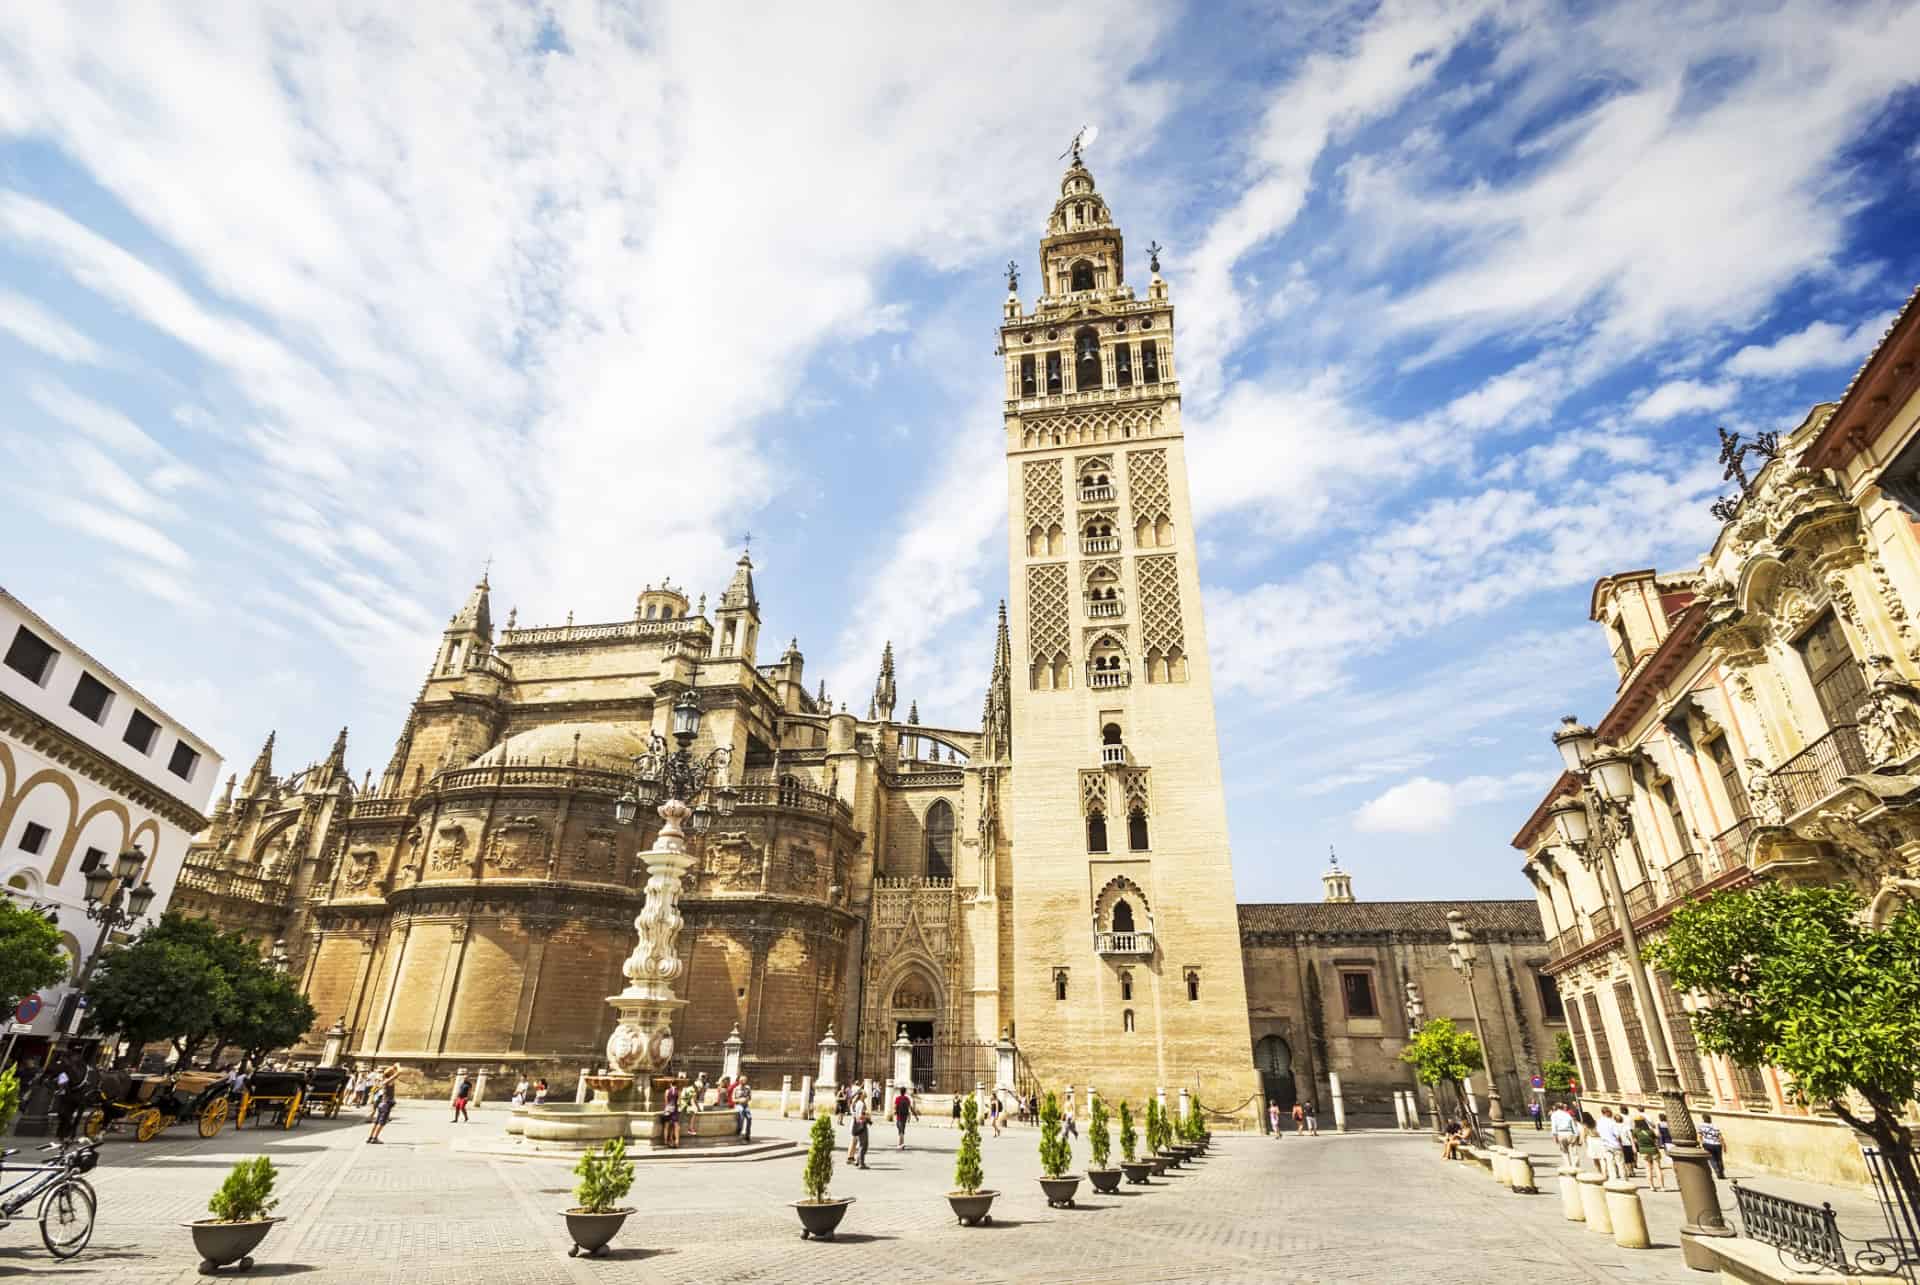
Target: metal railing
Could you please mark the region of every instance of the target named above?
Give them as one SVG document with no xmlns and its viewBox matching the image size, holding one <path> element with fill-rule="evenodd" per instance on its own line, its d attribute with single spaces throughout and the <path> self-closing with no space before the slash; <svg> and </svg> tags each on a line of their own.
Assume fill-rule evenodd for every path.
<svg viewBox="0 0 1920 1285">
<path fill-rule="evenodd" d="M 1714 854 L 1718 862 L 1718 868 L 1715 873 L 1745 864 L 1748 842 L 1756 823 L 1752 816 L 1742 818 L 1733 826 L 1715 836 L 1713 840 Z"/>
<path fill-rule="evenodd" d="M 1868 771 L 1868 762 L 1855 724 L 1836 727 L 1772 771 L 1770 777 L 1785 798 L 1785 809 L 1788 816 L 1796 815 L 1813 807 L 1835 792 L 1843 776 Z"/>
<path fill-rule="evenodd" d="M 1591 912 L 1589 917 L 1591 925 L 1592 939 L 1597 941 L 1611 935 L 1615 930 L 1612 907 L 1602 907 Z"/>
<path fill-rule="evenodd" d="M 1655 889 L 1649 881 L 1643 881 L 1625 891 L 1625 897 L 1628 915 L 1632 920 L 1637 921 L 1652 911 L 1656 902 Z"/>
<path fill-rule="evenodd" d="M 1701 885 L 1702 877 L 1700 857 L 1695 853 L 1689 853 L 1666 867 L 1665 874 L 1671 897 L 1681 898 Z"/>
<path fill-rule="evenodd" d="M 1563 958 L 1578 951 L 1585 943 L 1580 931 L 1576 928 L 1564 931 L 1555 935 L 1550 941 L 1550 956 L 1555 959 Z"/>
<path fill-rule="evenodd" d="M 1873 1239 L 1867 1242 L 1870 1249 L 1885 1252 L 1903 1269 L 1909 1282 L 1920 1280 L 1920 1210 L 1916 1210 L 1908 1193 L 1900 1186 L 1896 1176 L 1890 1172 L 1878 1146 L 1862 1145 L 1861 1152 L 1876 1190 L 1890 1235 L 1885 1242 Z"/>
<path fill-rule="evenodd" d="M 1096 934 L 1096 953 L 1105 956 L 1148 956 L 1153 955 L 1155 947 L 1153 934 L 1148 932 L 1105 932 Z"/>
</svg>

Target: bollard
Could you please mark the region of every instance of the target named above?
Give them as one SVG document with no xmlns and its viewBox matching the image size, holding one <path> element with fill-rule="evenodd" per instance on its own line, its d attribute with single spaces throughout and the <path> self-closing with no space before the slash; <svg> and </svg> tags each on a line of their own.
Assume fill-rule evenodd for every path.
<svg viewBox="0 0 1920 1285">
<path fill-rule="evenodd" d="M 1523 1152 L 1515 1152 L 1509 1164 L 1509 1188 L 1516 1193 L 1532 1193 L 1537 1190 L 1531 1158 Z"/>
<path fill-rule="evenodd" d="M 1578 1170 L 1570 1166 L 1562 1165 L 1557 1172 L 1564 1217 L 1570 1221 L 1583 1222 L 1585 1218 L 1580 1186 L 1577 1180 Z"/>
<path fill-rule="evenodd" d="M 1618 1247 L 1632 1249 L 1650 1249 L 1650 1239 L 1637 1186 L 1627 1179 L 1611 1179 L 1604 1184 L 1604 1200 L 1612 1223 L 1614 1242 Z"/>
<path fill-rule="evenodd" d="M 1336 1132 L 1343 1133 L 1347 1131 L 1345 1104 L 1340 1078 L 1338 1072 L 1329 1070 L 1328 1074 L 1331 1090 L 1331 1096 Z"/>
<path fill-rule="evenodd" d="M 1507 1156 L 1503 1149 L 1496 1147 L 1491 1147 L 1486 1150 L 1489 1157 L 1488 1173 L 1495 1181 L 1503 1186 L 1507 1184 L 1506 1172 Z"/>
<path fill-rule="evenodd" d="M 1591 1169 L 1580 1173 L 1577 1178 L 1587 1230 L 1611 1236 L 1613 1229 L 1610 1213 L 1603 1187 L 1605 1180 L 1601 1174 Z"/>
<path fill-rule="evenodd" d="M 789 1103 L 793 1082 L 791 1074 L 782 1076 L 782 1081 L 779 1114 L 782 1119 L 787 1118 L 789 1114 Z"/>
<path fill-rule="evenodd" d="M 812 1075 L 803 1076 L 799 1097 L 799 1112 L 803 1118 L 809 1116 L 810 1112 L 814 1086 Z"/>
<path fill-rule="evenodd" d="M 481 1070 L 475 1077 L 472 1097 L 470 1101 L 470 1106 L 476 1109 L 484 1103 L 488 1074 L 485 1070 Z"/>
<path fill-rule="evenodd" d="M 586 1102 L 589 1088 L 587 1077 L 591 1072 L 591 1067 L 581 1067 L 577 1081 L 575 1103 L 582 1104 Z"/>
</svg>

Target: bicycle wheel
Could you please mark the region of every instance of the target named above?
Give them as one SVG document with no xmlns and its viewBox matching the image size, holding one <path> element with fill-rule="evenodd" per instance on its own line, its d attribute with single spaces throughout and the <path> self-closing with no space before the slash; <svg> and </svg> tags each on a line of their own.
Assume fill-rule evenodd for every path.
<svg viewBox="0 0 1920 1285">
<path fill-rule="evenodd" d="M 41 1203 L 38 1216 L 43 1241 L 51 1254 L 58 1259 L 70 1258 L 81 1252 L 89 1242 L 94 1226 L 96 1198 L 88 1183 L 76 1178 L 66 1178 L 48 1190 Z"/>
</svg>

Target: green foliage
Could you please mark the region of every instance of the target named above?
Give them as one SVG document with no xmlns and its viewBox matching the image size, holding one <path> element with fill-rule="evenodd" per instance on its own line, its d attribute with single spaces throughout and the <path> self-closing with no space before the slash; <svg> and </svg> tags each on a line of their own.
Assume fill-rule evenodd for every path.
<svg viewBox="0 0 1920 1285">
<path fill-rule="evenodd" d="M 1136 1155 L 1137 1133 L 1129 1103 L 1123 1099 L 1120 1108 L 1120 1132 L 1123 1162 L 1134 1162 Z"/>
<path fill-rule="evenodd" d="M 624 1138 L 607 1140 L 601 1147 L 585 1152 L 573 1171 L 580 1179 L 574 1190 L 578 1211 L 597 1214 L 613 1212 L 630 1191 L 634 1178 L 634 1163 L 626 1159 Z"/>
<path fill-rule="evenodd" d="M 803 1175 L 803 1186 L 810 1201 L 819 1202 L 826 1201 L 833 1170 L 833 1157 L 837 1146 L 830 1111 L 822 1110 L 816 1117 L 810 1133 L 808 1154 Z"/>
<path fill-rule="evenodd" d="M 1056 1095 L 1050 1091 L 1044 1100 L 1041 1111 L 1041 1131 L 1039 1151 L 1043 1172 L 1048 1178 L 1060 1178 L 1071 1164 L 1071 1146 L 1062 1133 L 1063 1116 Z"/>
<path fill-rule="evenodd" d="M 1423 1025 L 1400 1055 L 1400 1060 L 1413 1065 L 1418 1081 L 1429 1086 L 1443 1083 L 1458 1084 L 1485 1064 L 1480 1043 L 1474 1034 L 1458 1029 L 1450 1018 L 1433 1018 Z"/>
<path fill-rule="evenodd" d="M 1203 1130 L 1201 1120 L 1201 1111 L 1196 1098 L 1187 1117 L 1181 1123 L 1181 1140 L 1186 1143 L 1197 1145 L 1200 1141 Z"/>
<path fill-rule="evenodd" d="M 279 1201 L 271 1196 L 277 1175 L 271 1160 L 263 1155 L 236 1163 L 221 1187 L 210 1199 L 208 1209 L 217 1221 L 228 1222 L 256 1221 L 268 1215 Z"/>
<path fill-rule="evenodd" d="M 1110 1117 L 1103 1098 L 1094 1095 L 1088 1134 L 1094 1169 L 1108 1170 L 1111 1144 L 1110 1129 Z"/>
<path fill-rule="evenodd" d="M 958 1191 L 970 1195 L 978 1191 L 984 1182 L 981 1157 L 978 1105 L 973 1095 L 968 1094 L 962 1102 L 962 1135 L 955 1166 L 955 1184 Z"/>
<path fill-rule="evenodd" d="M 1166 1145 L 1163 1113 L 1157 1100 L 1150 1097 L 1146 1104 L 1146 1121 L 1145 1128 L 1147 1149 L 1150 1156 L 1158 1154 Z"/>
<path fill-rule="evenodd" d="M 1542 1065 L 1540 1071 L 1545 1089 L 1550 1092 L 1566 1092 L 1570 1090 L 1578 1075 L 1573 1042 L 1568 1032 L 1559 1032 L 1556 1038 L 1556 1056 Z"/>
<path fill-rule="evenodd" d="M 1903 1188 L 1920 1196 L 1911 1131 L 1900 1119 L 1903 1106 L 1920 1094 L 1920 904 L 1909 902 L 1880 930 L 1862 923 L 1863 899 L 1850 889 L 1824 886 L 1794 887 L 1763 883 L 1683 906 L 1675 912 L 1663 941 L 1650 944 L 1644 951 L 1651 965 L 1668 973 L 1676 988 L 1705 996 L 1691 1018 L 1700 1048 L 1746 1065 L 1773 1064 L 1785 1073 L 1798 1100 L 1824 1104 L 1880 1145 Z M 1853 1095 L 1871 1108 L 1862 1116 Z"/>
<path fill-rule="evenodd" d="M 134 1047 L 157 1040 L 171 1040 L 183 1063 L 211 1040 L 241 1048 L 254 1062 L 267 1052 L 294 1043 L 312 1027 L 316 1014 L 295 983 L 260 956 L 258 944 L 238 933 L 222 933 L 209 921 L 169 912 L 132 943 L 103 955 L 89 986 L 89 1017 L 96 1029 L 120 1033 Z"/>
<path fill-rule="evenodd" d="M 10 1066 L 0 1073 L 0 1138 L 5 1136 L 19 1110 L 21 1094 L 17 1070 L 14 1066 Z"/>
<path fill-rule="evenodd" d="M 40 914 L 15 904 L 11 899 L 0 897 L 0 1010 L 10 1013 L 24 996 L 61 982 L 68 974 L 68 960 L 60 945 L 60 932 Z"/>
</svg>

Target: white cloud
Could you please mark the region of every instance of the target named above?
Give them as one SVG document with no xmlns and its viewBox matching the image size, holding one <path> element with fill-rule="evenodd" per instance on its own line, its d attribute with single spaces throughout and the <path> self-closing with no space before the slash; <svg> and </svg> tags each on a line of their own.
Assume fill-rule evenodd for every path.
<svg viewBox="0 0 1920 1285">
<path fill-rule="evenodd" d="M 1728 374 L 1761 378 L 1782 378 L 1817 370 L 1843 368 L 1862 361 L 1889 328 L 1895 314 L 1887 312 L 1869 318 L 1850 329 L 1828 321 L 1816 321 L 1801 330 L 1781 336 L 1769 344 L 1744 346 L 1725 362 Z"/>
<path fill-rule="evenodd" d="M 63 361 L 82 364 L 98 364 L 102 359 L 101 349 L 89 337 L 44 310 L 40 305 L 16 293 L 0 289 L 0 329 L 47 354 Z"/>
<path fill-rule="evenodd" d="M 1461 809 L 1544 788 L 1553 778 L 1550 772 L 1524 771 L 1505 776 L 1472 776 L 1453 782 L 1444 782 L 1422 775 L 1396 784 L 1361 806 L 1354 815 L 1356 829 L 1371 832 L 1434 833 L 1450 827 Z"/>
<path fill-rule="evenodd" d="M 1651 391 L 1637 401 L 1631 411 L 1631 418 L 1641 422 L 1661 422 L 1692 412 L 1721 410 L 1731 405 L 1738 391 L 1738 384 L 1734 380 L 1711 383 L 1688 379 L 1670 381 Z"/>
</svg>

